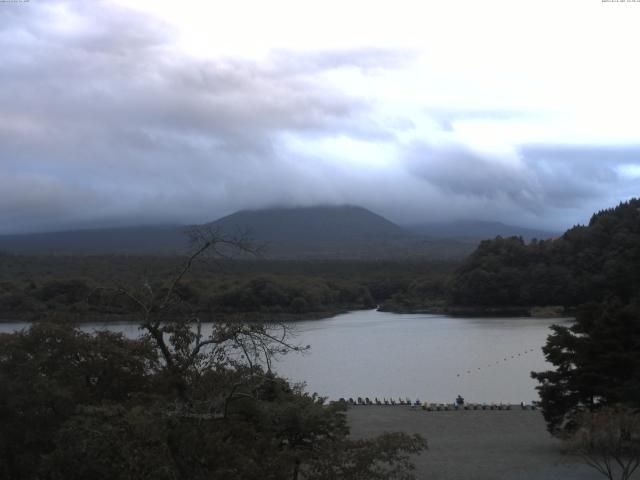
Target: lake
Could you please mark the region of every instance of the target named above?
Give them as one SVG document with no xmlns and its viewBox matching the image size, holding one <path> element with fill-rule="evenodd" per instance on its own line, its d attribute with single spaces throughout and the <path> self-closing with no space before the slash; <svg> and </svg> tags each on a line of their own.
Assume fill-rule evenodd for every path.
<svg viewBox="0 0 640 480">
<path fill-rule="evenodd" d="M 537 399 L 536 382 L 530 378 L 530 372 L 548 369 L 541 350 L 550 331 L 548 327 L 555 323 L 569 323 L 571 319 L 523 318 L 464 318 L 425 314 L 399 314 L 367 310 L 347 313 L 324 319 L 290 323 L 295 332 L 294 343 L 311 346 L 309 353 L 284 355 L 274 365 L 274 370 L 293 381 L 306 381 L 308 390 L 335 399 L 342 397 L 409 397 L 431 402 L 452 402 L 459 393 L 468 401 L 518 403 Z M 134 338 L 139 332 L 135 324 L 118 323 L 114 324 L 85 324 L 82 329 L 108 328 Z M 21 322 L 0 324 L 0 331 L 11 331 L 27 325 Z"/>
</svg>

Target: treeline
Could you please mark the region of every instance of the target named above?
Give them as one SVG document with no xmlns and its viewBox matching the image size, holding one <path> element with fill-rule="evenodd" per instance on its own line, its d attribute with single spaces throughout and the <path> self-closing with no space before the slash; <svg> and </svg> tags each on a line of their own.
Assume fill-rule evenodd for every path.
<svg viewBox="0 0 640 480">
<path fill-rule="evenodd" d="M 480 313 L 488 308 L 514 312 L 521 308 L 556 305 L 570 308 L 592 301 L 598 301 L 614 296 L 624 302 L 636 295 L 640 286 L 640 200 L 635 199 L 594 214 L 587 226 L 576 226 L 557 239 L 526 242 L 520 237 L 501 238 L 483 241 L 463 263 L 418 259 L 394 260 L 228 260 L 196 263 L 181 286 L 181 293 L 200 314 L 217 315 L 251 314 L 286 315 L 302 315 L 325 314 L 347 309 L 380 307 L 392 311 L 440 310 L 451 312 Z M 184 257 L 143 257 L 115 256 L 73 257 L 0 255 L 0 319 L 36 318 L 44 315 L 69 314 L 86 319 L 93 315 L 126 315 L 132 307 L 128 298 L 112 294 L 114 287 L 146 284 L 156 289 L 165 277 L 178 270 L 184 261 Z"/>
<path fill-rule="evenodd" d="M 301 315 L 329 313 L 345 309 L 370 308 L 380 305 L 392 310 L 403 310 L 439 304 L 444 301 L 447 281 L 456 264 L 451 262 L 408 261 L 298 261 L 239 260 L 196 264 L 177 292 L 200 314 L 215 316 L 240 314 Z M 162 288 L 162 281 L 169 273 L 179 270 L 183 258 L 115 257 L 34 257 L 5 255 L 0 257 L 3 268 L 0 277 L 0 319 L 39 318 L 46 316 L 69 315 L 85 320 L 104 315 L 127 315 L 134 307 L 130 298 L 118 294 L 118 287 L 145 284 L 153 290 Z"/>
<path fill-rule="evenodd" d="M 593 215 L 588 225 L 574 227 L 559 238 L 543 241 L 534 240 L 527 244 L 520 237 L 500 238 L 483 241 L 472 255 L 458 268 L 449 285 L 449 301 L 455 305 L 494 306 L 523 306 L 552 305 L 575 306 L 592 301 L 598 301 L 614 296 L 625 302 L 638 293 L 640 285 L 640 199 L 632 199 L 611 209 L 603 210 Z"/>
<path fill-rule="evenodd" d="M 543 349 L 546 359 L 555 369 L 532 373 L 532 377 L 537 380 L 543 412 L 549 431 L 567 440 L 567 451 L 580 454 L 592 466 L 605 473 L 612 457 L 624 472 L 637 462 L 640 443 L 640 419 L 638 415 L 640 404 L 640 199 L 633 199 L 614 208 L 601 211 L 592 216 L 588 226 L 571 228 L 558 240 L 525 245 L 514 239 L 501 239 L 483 244 L 479 250 L 458 272 L 453 293 L 459 302 L 483 300 L 471 291 L 480 275 L 490 284 L 501 285 L 499 294 L 491 298 L 487 290 L 485 300 L 507 302 L 509 297 L 505 296 L 505 278 L 512 278 L 513 284 L 508 292 L 513 303 L 545 304 L 543 302 L 575 306 L 575 321 L 570 324 L 554 325 Z M 519 275 L 513 276 L 513 269 L 518 265 Z"/>
</svg>

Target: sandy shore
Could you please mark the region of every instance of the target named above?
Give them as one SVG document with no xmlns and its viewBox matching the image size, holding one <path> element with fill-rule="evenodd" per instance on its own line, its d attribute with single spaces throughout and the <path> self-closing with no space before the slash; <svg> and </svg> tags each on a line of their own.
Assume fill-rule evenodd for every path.
<svg viewBox="0 0 640 480">
<path fill-rule="evenodd" d="M 421 434 L 429 442 L 429 449 L 415 459 L 417 479 L 442 480 L 498 480 L 502 479 L 527 480 L 595 480 L 604 478 L 594 470 L 580 463 L 578 459 L 560 453 L 559 442 L 548 434 L 540 411 L 523 410 L 518 407 L 511 410 L 481 410 L 439 411 L 429 412 L 404 406 L 358 406 L 349 408 L 348 417 L 353 437 L 359 438 L 371 436 L 387 431 L 401 431 Z"/>
</svg>

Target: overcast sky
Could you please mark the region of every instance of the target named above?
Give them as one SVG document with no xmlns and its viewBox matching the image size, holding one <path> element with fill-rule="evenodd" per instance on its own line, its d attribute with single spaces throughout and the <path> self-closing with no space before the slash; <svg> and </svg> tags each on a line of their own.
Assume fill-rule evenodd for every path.
<svg viewBox="0 0 640 480">
<path fill-rule="evenodd" d="M 205 222 L 240 209 L 280 205 L 359 204 L 402 224 L 474 218 L 556 229 L 586 222 L 592 212 L 640 194 L 640 3 L 615 3 L 592 0 L 355 1 L 253 0 L 214 1 L 162 0 L 84 1 L 31 0 L 27 2 L 0 2 L 0 233 L 136 224 Z"/>
</svg>

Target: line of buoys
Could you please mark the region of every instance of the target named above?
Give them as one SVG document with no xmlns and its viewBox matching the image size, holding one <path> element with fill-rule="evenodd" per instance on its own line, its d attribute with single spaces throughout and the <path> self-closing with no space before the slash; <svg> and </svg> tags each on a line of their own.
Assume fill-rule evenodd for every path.
<svg viewBox="0 0 640 480">
<path fill-rule="evenodd" d="M 529 353 L 533 352 L 536 350 L 534 348 L 530 348 L 523 351 L 523 352 L 508 356 L 503 358 L 504 363 L 505 362 L 511 359 L 516 359 L 516 358 Z M 496 365 L 500 365 L 500 361 L 498 360 L 493 364 L 487 364 L 487 368 L 492 368 Z M 455 377 L 459 377 L 461 376 L 461 372 L 457 372 Z M 466 370 L 467 375 L 468 374 L 472 374 L 471 370 Z M 476 371 L 479 371 L 483 369 L 479 367 L 478 366 Z"/>
</svg>

